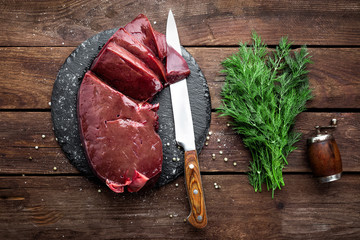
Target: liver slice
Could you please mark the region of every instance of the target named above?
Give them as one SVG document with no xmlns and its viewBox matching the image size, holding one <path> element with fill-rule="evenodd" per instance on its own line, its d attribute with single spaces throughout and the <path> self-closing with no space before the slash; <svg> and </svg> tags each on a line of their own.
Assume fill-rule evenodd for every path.
<svg viewBox="0 0 360 240">
<path fill-rule="evenodd" d="M 154 31 L 154 34 L 157 47 L 158 53 L 159 58 L 162 60 L 166 57 L 167 53 L 167 49 L 166 36 L 160 32 Z"/>
<path fill-rule="evenodd" d="M 152 51 L 140 42 L 133 36 L 127 32 L 124 28 L 120 28 L 111 38 L 112 39 L 109 40 L 114 42 L 118 45 L 124 48 L 131 53 L 144 62 L 162 81 L 165 81 L 166 75 L 166 71 L 164 66 L 160 60 L 154 55 Z"/>
<path fill-rule="evenodd" d="M 82 141 L 88 161 L 95 174 L 107 184 L 109 188 L 116 192 L 123 192 L 126 185 L 129 192 L 135 192 L 141 189 L 148 181 L 151 182 L 158 177 L 161 171 L 162 163 L 162 145 L 160 137 L 156 132 L 158 125 L 158 116 L 156 112 L 159 106 L 146 103 L 137 103 L 104 83 L 96 76 L 92 72 L 88 71 L 85 75 L 81 84 L 78 95 L 78 116 Z"/>
<path fill-rule="evenodd" d="M 153 97 L 156 93 L 160 91 L 163 87 L 161 82 L 153 71 L 147 67 L 145 63 L 125 49 L 119 46 L 113 42 L 109 42 L 101 51 L 91 66 L 91 70 L 95 73 L 102 79 L 108 83 L 108 84 L 124 94 L 136 100 L 147 100 Z"/>
<path fill-rule="evenodd" d="M 190 74 L 190 71 L 188 65 L 184 59 L 175 49 L 170 46 L 167 47 L 166 69 L 166 78 L 167 84 L 171 84 L 184 79 L 185 78 Z"/>
<path fill-rule="evenodd" d="M 157 56 L 159 56 L 154 31 L 148 19 L 145 15 L 141 14 L 139 14 L 134 20 L 129 23 L 124 27 L 127 32 L 128 32 L 146 46 Z"/>
</svg>

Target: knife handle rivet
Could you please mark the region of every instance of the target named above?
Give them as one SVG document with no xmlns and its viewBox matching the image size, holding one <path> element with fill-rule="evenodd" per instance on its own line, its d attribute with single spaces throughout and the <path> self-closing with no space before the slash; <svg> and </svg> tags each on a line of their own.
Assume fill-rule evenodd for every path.
<svg viewBox="0 0 360 240">
<path fill-rule="evenodd" d="M 198 221 L 202 221 L 202 216 L 200 214 L 197 218 Z"/>
<path fill-rule="evenodd" d="M 193 164 L 189 164 L 189 168 L 192 169 L 194 169 L 194 165 Z"/>
<path fill-rule="evenodd" d="M 198 190 L 196 189 L 194 189 L 193 192 L 195 195 L 198 194 Z"/>
</svg>

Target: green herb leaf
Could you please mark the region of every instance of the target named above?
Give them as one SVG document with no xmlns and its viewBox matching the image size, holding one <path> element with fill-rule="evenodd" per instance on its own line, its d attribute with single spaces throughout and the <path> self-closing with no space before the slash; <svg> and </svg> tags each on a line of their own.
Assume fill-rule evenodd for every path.
<svg viewBox="0 0 360 240">
<path fill-rule="evenodd" d="M 309 54 L 305 46 L 299 51 L 291 52 L 291 44 L 287 38 L 283 37 L 274 51 L 270 51 L 257 34 L 252 34 L 253 45 L 249 48 L 246 43 L 240 43 L 239 51 L 222 62 L 224 68 L 222 72 L 226 74 L 226 80 L 221 92 L 222 100 L 222 105 L 219 109 L 221 115 L 233 117 L 233 129 L 243 137 L 244 145 L 251 151 L 252 159 L 249 165 L 249 181 L 256 191 L 262 191 L 262 185 L 266 184 L 267 189 L 272 191 L 272 197 L 276 189 L 281 189 L 285 184 L 283 179 L 282 170 L 288 163 L 286 159 L 289 153 L 295 149 L 294 144 L 300 139 L 301 134 L 293 131 L 293 126 L 295 122 L 295 117 L 305 109 L 306 102 L 311 98 L 311 91 L 309 87 L 307 65 L 311 62 Z"/>
</svg>

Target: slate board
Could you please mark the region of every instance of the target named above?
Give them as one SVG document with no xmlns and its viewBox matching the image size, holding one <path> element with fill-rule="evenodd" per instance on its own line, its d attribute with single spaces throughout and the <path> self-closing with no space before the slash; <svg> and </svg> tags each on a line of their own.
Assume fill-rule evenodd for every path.
<svg viewBox="0 0 360 240">
<path fill-rule="evenodd" d="M 84 151 L 81 144 L 78 126 L 77 111 L 77 95 L 83 76 L 90 67 L 92 62 L 102 47 L 117 29 L 110 29 L 102 32 L 90 38 L 79 45 L 70 55 L 66 60 L 60 69 L 54 84 L 53 89 L 51 103 L 51 113 L 54 126 L 54 132 L 58 142 L 68 159 L 80 172 L 89 177 L 94 177 L 91 169 L 85 157 Z M 162 186 L 172 181 L 184 173 L 184 154 L 183 150 L 178 148 L 175 140 L 174 125 L 170 96 L 170 89 L 167 87 L 155 96 L 152 103 L 160 103 L 160 107 L 158 112 L 159 118 L 159 128 L 158 132 L 163 144 L 163 161 L 162 172 L 156 186 Z M 205 78 L 193 57 L 182 47 L 182 53 L 189 66 L 191 73 L 187 80 L 191 108 L 194 125 L 195 139 L 197 151 L 200 153 L 206 139 L 210 123 L 211 113 L 211 104 L 208 86 Z M 173 158 L 180 160 L 173 161 Z"/>
</svg>

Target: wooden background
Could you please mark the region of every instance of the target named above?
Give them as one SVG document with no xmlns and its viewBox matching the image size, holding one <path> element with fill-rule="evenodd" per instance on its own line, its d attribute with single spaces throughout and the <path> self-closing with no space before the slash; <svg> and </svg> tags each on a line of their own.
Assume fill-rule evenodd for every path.
<svg viewBox="0 0 360 240">
<path fill-rule="evenodd" d="M 360 233 L 360 59 L 360 4 L 359 0 L 309 1 L 219 1 L 164 1 L 127 1 L 105 0 L 42 1 L 0 0 L 0 239 L 172 239 L 360 239 Z M 146 14 L 156 30 L 164 33 L 168 11 L 170 7 L 175 14 L 182 43 L 195 58 L 202 69 L 210 88 L 213 112 L 210 130 L 213 135 L 199 157 L 205 193 L 209 224 L 204 230 L 196 230 L 184 221 L 189 212 L 183 176 L 164 187 L 143 193 L 129 194 L 115 194 L 101 184 L 83 177 L 67 160 L 54 138 L 49 104 L 53 84 L 60 67 L 68 55 L 83 41 L 100 31 L 122 26 L 141 13 Z M 297 150 L 290 154 L 284 175 L 286 186 L 271 199 L 271 192 L 255 193 L 248 183 L 246 173 L 250 157 L 241 140 L 226 124 L 230 119 L 218 116 L 215 110 L 220 104 L 220 91 L 225 77 L 219 73 L 221 60 L 236 52 L 239 41 L 249 41 L 252 29 L 256 31 L 271 48 L 277 44 L 281 36 L 286 35 L 294 42 L 295 48 L 304 44 L 308 45 L 314 64 L 310 66 L 310 80 L 315 98 L 307 104 L 308 110 L 298 116 L 296 127 L 303 135 Z M 312 136 L 314 126 L 328 123 L 333 118 L 338 119 L 339 127 L 334 133 L 341 152 L 344 172 L 341 180 L 327 184 L 319 184 L 312 175 L 306 156 L 306 138 Z M 220 189 L 214 189 L 214 183 L 221 185 Z M 211 153 L 217 154 L 216 159 L 211 159 Z M 223 157 L 227 157 L 230 161 L 224 162 Z M 221 149 L 224 155 L 218 154 Z"/>
</svg>

